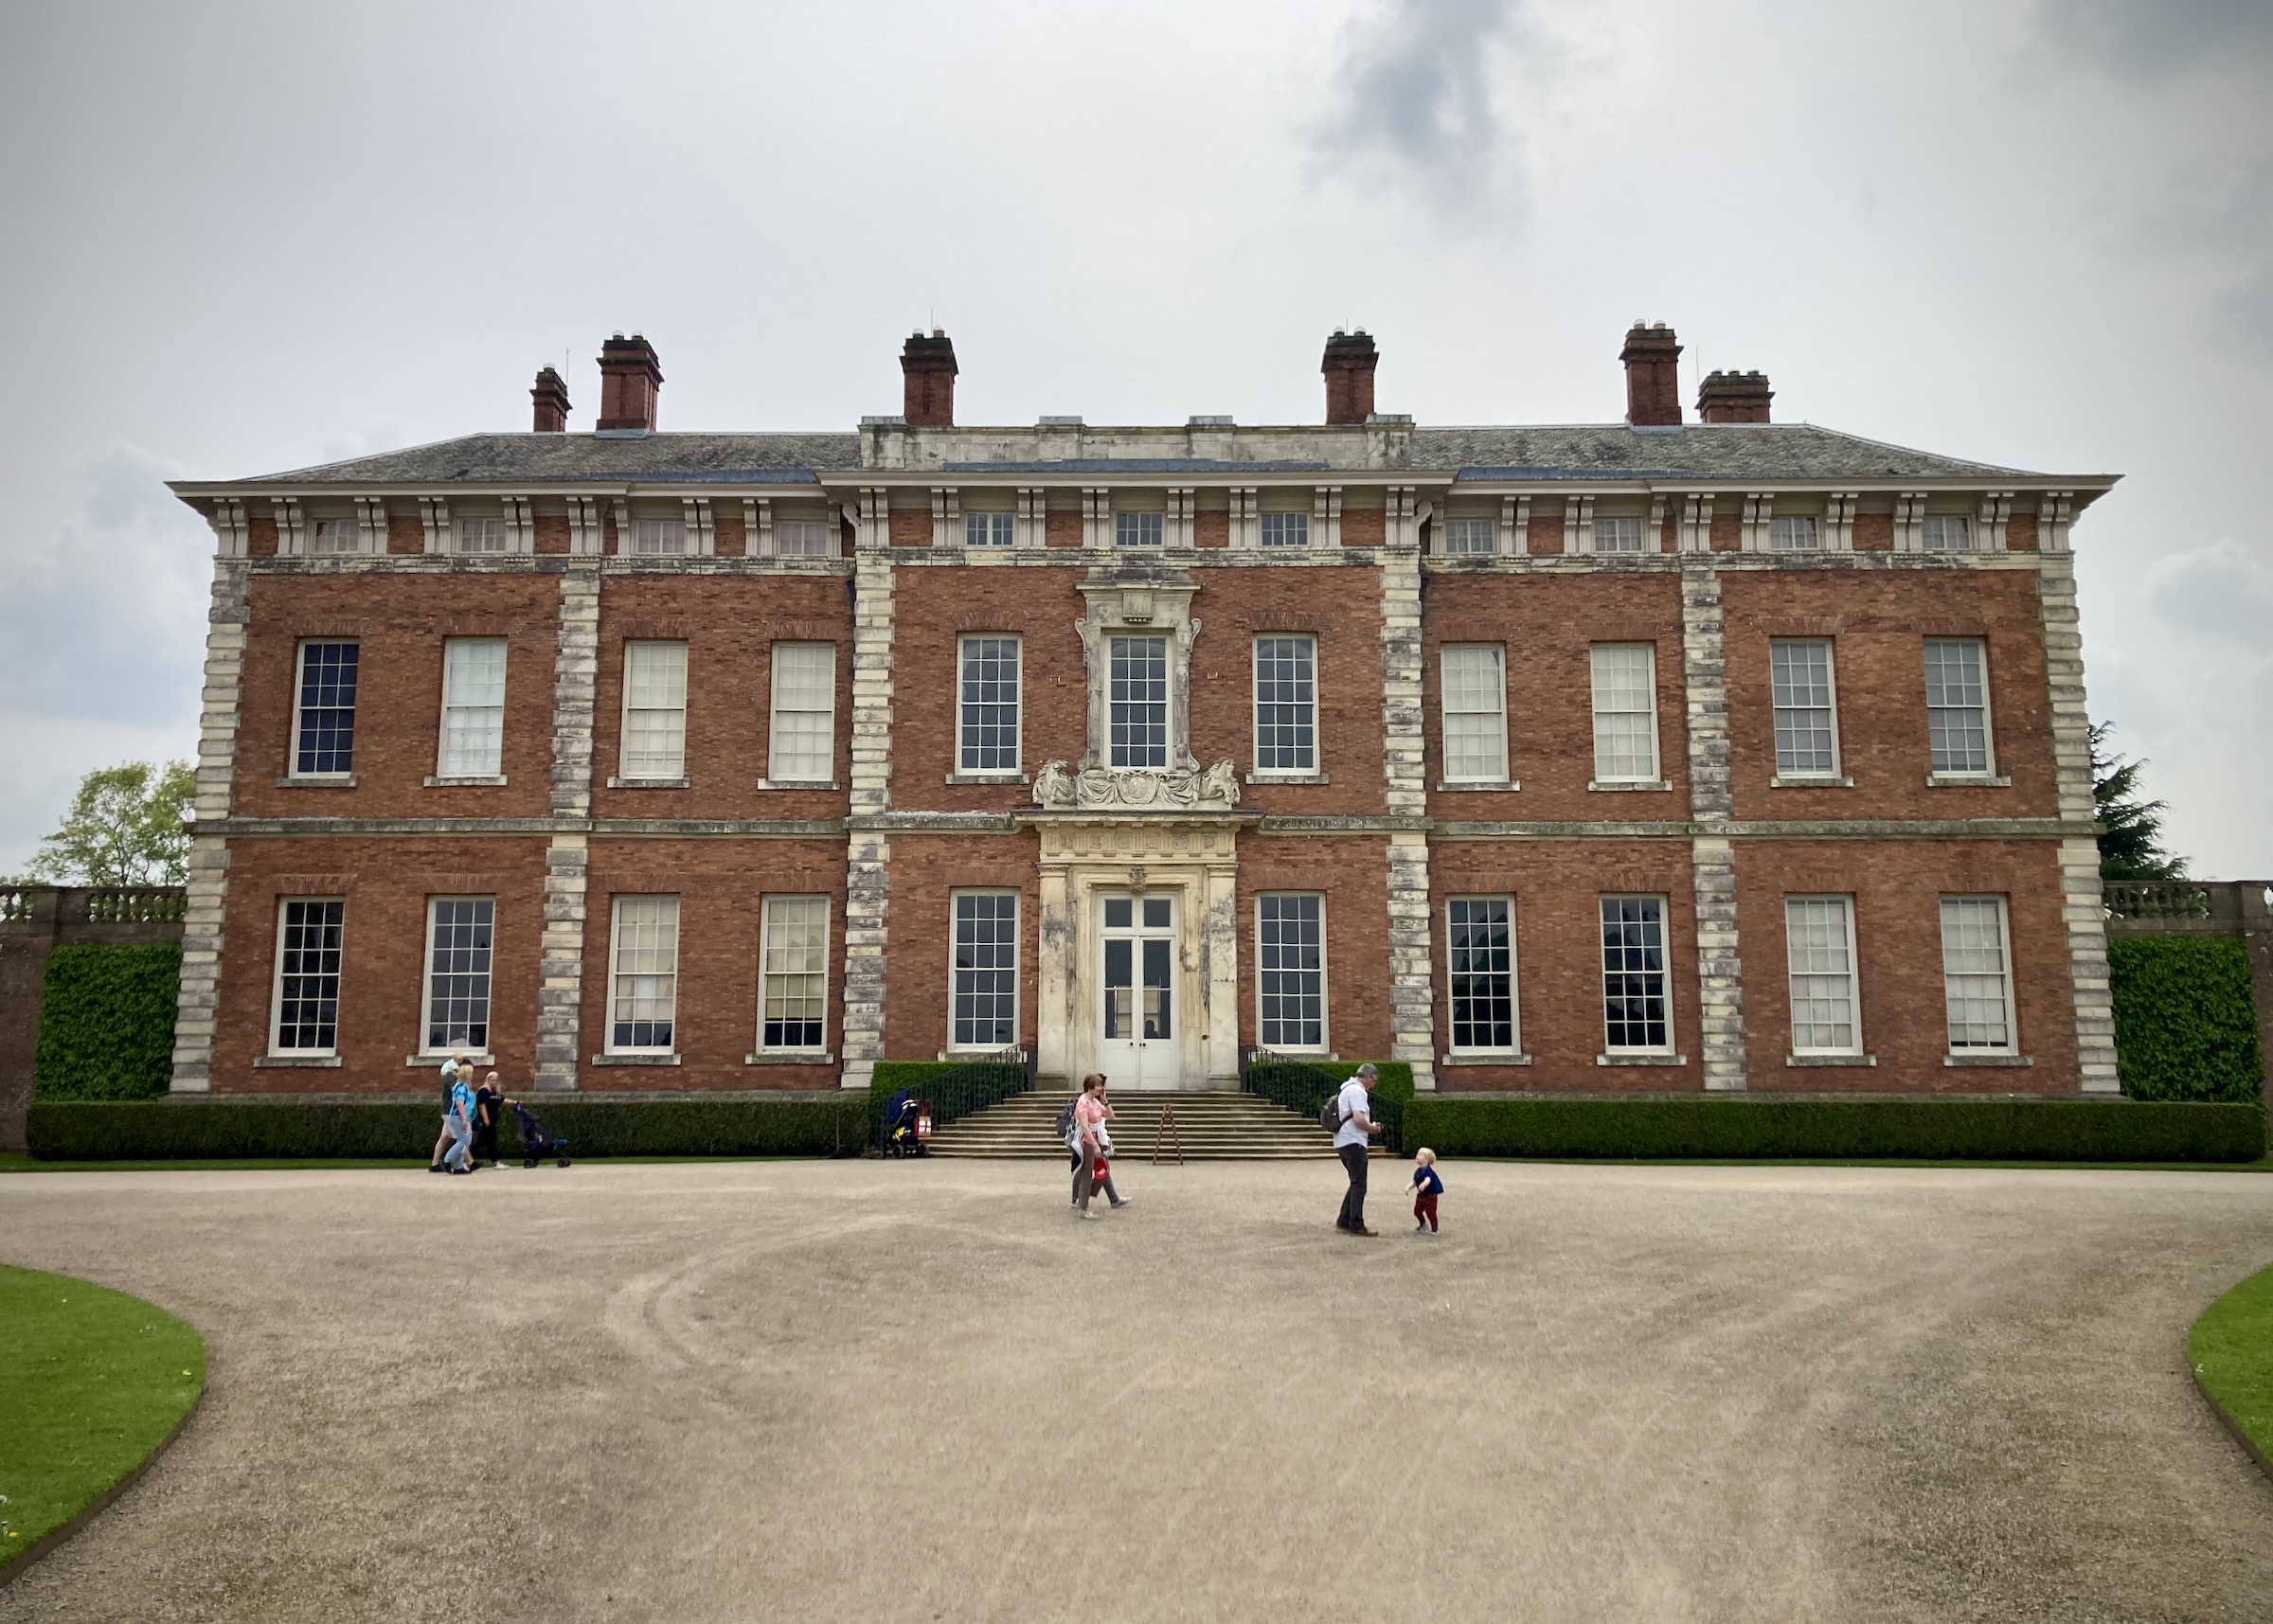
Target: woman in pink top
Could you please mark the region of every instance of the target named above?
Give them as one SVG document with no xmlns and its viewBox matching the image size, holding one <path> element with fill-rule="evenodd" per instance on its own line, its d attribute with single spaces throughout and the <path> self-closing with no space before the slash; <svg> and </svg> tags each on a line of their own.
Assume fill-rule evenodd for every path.
<svg viewBox="0 0 2273 1624">
<path fill-rule="evenodd" d="M 1102 1096 L 1104 1077 L 1092 1073 L 1083 1079 L 1083 1093 L 1074 1110 L 1075 1151 L 1081 1161 L 1075 1174 L 1074 1200 L 1079 1218 L 1091 1219 L 1090 1203 L 1095 1190 L 1094 1167 L 1102 1152 L 1102 1126 L 1112 1114 Z"/>
</svg>

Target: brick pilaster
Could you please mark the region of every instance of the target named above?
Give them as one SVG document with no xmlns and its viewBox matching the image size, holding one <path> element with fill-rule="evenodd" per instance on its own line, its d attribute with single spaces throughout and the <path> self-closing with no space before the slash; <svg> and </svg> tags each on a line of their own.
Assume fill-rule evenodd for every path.
<svg viewBox="0 0 2273 1624">
<path fill-rule="evenodd" d="M 1427 811 L 1423 708 L 1423 638 L 1421 619 L 1421 565 L 1416 535 L 1412 545 L 1386 545 L 1382 552 L 1381 590 L 1385 801 L 1390 814 L 1421 818 Z M 1424 831 L 1415 830 L 1390 833 L 1387 848 L 1392 1058 L 1411 1063 L 1416 1090 L 1434 1090 L 1434 1038 L 1431 934 L 1433 926 L 1428 844 Z"/>
<path fill-rule="evenodd" d="M 224 932 L 225 886 L 230 855 L 224 839 L 217 835 L 193 835 L 189 849 L 182 965 L 177 1006 L 170 1089 L 177 1093 L 209 1093 Z M 211 594 L 194 809 L 200 824 L 224 819 L 231 814 L 243 660 L 249 618 L 249 564 L 234 557 L 216 560 Z"/>
<path fill-rule="evenodd" d="M 2120 1093 L 2097 839 L 2079 836 L 2062 841 L 2060 863 L 2077 1045 L 2079 1091 L 2087 1094 Z M 2039 556 L 2039 586 L 2059 815 L 2066 824 L 2089 825 L 2095 818 L 2089 735 L 2072 553 L 2049 551 Z"/>
<path fill-rule="evenodd" d="M 1698 830 L 1692 840 L 1692 881 L 1697 930 L 1699 1023 L 1703 1081 L 1707 1091 L 1735 1092 L 1746 1089 L 1742 969 L 1738 927 L 1734 847 L 1726 832 L 1733 809 L 1727 691 L 1725 619 L 1719 576 L 1709 564 L 1685 565 L 1682 575 L 1682 625 L 1685 710 L 1691 821 Z"/>
<path fill-rule="evenodd" d="M 541 1092 L 572 1091 L 579 1083 L 584 948 L 587 921 L 588 836 L 581 829 L 556 831 L 546 857 L 536 1047 L 536 1088 Z M 598 560 L 568 562 L 562 576 L 548 811 L 555 819 L 585 821 L 590 817 L 601 580 Z"/>
<path fill-rule="evenodd" d="M 883 1058 L 889 843 L 884 831 L 862 823 L 889 812 L 895 597 L 895 569 L 880 540 L 870 546 L 865 536 L 856 562 L 847 888 L 842 1086 L 850 1089 L 867 1089 L 876 1062 Z"/>
</svg>

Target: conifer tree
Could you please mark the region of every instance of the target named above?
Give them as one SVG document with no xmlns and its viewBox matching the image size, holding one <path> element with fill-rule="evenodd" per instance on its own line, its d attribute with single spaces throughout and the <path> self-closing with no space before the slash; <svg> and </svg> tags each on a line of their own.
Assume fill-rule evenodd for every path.
<svg viewBox="0 0 2273 1624">
<path fill-rule="evenodd" d="M 2171 854 L 2161 844 L 2161 815 L 2167 804 L 2161 800 L 2139 800 L 2139 779 L 2147 760 L 2128 760 L 2115 752 L 2109 741 L 2113 723 L 2094 723 L 2089 730 L 2096 819 L 2103 828 L 2098 838 L 2103 879 L 2140 881 L 2186 878 L 2187 859 Z"/>
</svg>

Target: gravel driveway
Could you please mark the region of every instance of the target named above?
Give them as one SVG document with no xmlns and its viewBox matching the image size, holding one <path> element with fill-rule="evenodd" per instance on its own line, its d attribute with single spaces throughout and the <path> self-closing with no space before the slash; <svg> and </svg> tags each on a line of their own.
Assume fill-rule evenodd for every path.
<svg viewBox="0 0 2273 1624">
<path fill-rule="evenodd" d="M 206 1402 L 167 1458 L 79 1540 L 0 1593 L 5 1620 L 2250 1620 L 2273 1617 L 2273 1491 L 2200 1402 L 2181 1364 L 2185 1327 L 2217 1293 L 2273 1258 L 2273 1177 L 2252 1174 L 1448 1166 L 1442 1240 L 1412 1239 L 1393 1188 L 1375 1193 L 1376 1241 L 1335 1234 L 1333 1165 L 1130 1166 L 1131 1209 L 1077 1225 L 1051 1165 L 761 1163 L 515 1169 L 462 1181 L 378 1171 L 0 1176 L 0 1259 L 84 1276 L 150 1297 L 201 1328 L 212 1349 Z"/>
</svg>

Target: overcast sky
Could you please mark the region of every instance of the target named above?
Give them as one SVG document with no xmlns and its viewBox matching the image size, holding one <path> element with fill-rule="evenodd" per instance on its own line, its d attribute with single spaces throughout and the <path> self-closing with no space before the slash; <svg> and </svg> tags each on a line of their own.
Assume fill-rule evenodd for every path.
<svg viewBox="0 0 2273 1624">
<path fill-rule="evenodd" d="M 1383 0 L 1379 3 L 914 5 L 103 4 L 0 9 L 0 195 L 7 383 L 0 390 L 0 873 L 19 869 L 89 767 L 193 754 L 211 536 L 160 480 L 250 475 L 476 430 L 527 429 L 532 371 L 564 364 L 580 428 L 590 426 L 600 339 L 642 330 L 661 352 L 665 429 L 837 429 L 899 407 L 898 344 L 934 322 L 956 339 L 962 420 L 1319 420 L 1321 340 L 1342 323 L 1378 336 L 1380 407 L 1433 423 L 1616 420 L 1623 412 L 1619 341 L 1638 315 L 1678 328 L 1690 401 L 1697 366 L 1767 370 L 1779 417 L 2024 469 L 2127 476 L 2077 527 L 2090 701 L 2170 806 L 2172 842 L 2208 877 L 2273 877 L 2273 5 L 2258 0 L 1915 0 L 1874 7 L 1805 0 Z"/>
</svg>

